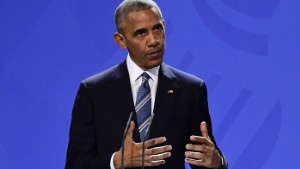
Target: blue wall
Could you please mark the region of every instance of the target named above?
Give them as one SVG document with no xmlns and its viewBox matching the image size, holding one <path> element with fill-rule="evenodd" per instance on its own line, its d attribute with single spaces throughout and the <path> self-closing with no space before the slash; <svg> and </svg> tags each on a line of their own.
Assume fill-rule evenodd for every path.
<svg viewBox="0 0 300 169">
<path fill-rule="evenodd" d="M 165 62 L 202 78 L 207 81 L 211 114 L 213 119 L 215 136 L 219 145 L 226 155 L 232 169 L 298 169 L 300 165 L 298 157 L 300 137 L 300 90 L 298 89 L 300 81 L 300 1 L 296 0 L 200 0 L 170 1 L 156 0 L 162 9 L 166 22 L 167 44 Z M 73 101 L 80 81 L 86 77 L 101 71 L 124 60 L 126 53 L 115 44 L 112 37 L 115 30 L 113 18 L 114 9 L 122 1 L 76 0 L 1 0 L 0 6 L 0 168 L 9 169 L 54 169 L 63 168 L 64 164 Z"/>
</svg>

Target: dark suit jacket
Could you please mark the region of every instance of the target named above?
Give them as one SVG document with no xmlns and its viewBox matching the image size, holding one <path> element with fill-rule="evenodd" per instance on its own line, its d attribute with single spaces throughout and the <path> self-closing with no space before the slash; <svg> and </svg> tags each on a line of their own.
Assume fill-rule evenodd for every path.
<svg viewBox="0 0 300 169">
<path fill-rule="evenodd" d="M 73 108 L 69 142 L 66 165 L 66 169 L 110 169 L 110 159 L 113 153 L 119 150 L 121 146 L 123 134 L 130 112 L 135 112 L 130 83 L 126 62 L 122 63 L 103 72 L 93 76 L 81 82 L 75 101 Z M 184 169 L 184 158 L 185 146 L 189 142 L 189 136 L 194 135 L 201 135 L 200 128 L 200 123 L 205 120 L 208 125 L 210 137 L 215 144 L 214 138 L 211 132 L 211 119 L 208 111 L 207 94 L 205 83 L 201 79 L 173 68 L 165 64 L 162 64 L 159 73 L 157 91 L 154 109 L 154 117 L 150 133 L 150 138 L 154 138 L 164 136 L 167 138 L 166 144 L 172 145 L 172 156 L 166 160 L 166 164 L 158 167 L 151 167 L 154 169 Z M 134 141 L 140 142 L 139 133 L 136 126 L 134 136 Z M 134 113 L 133 119 L 137 125 L 136 115 Z M 205 169 L 202 167 L 198 167 L 192 166 L 192 168 Z M 173 93 L 167 92 L 173 89 Z"/>
</svg>

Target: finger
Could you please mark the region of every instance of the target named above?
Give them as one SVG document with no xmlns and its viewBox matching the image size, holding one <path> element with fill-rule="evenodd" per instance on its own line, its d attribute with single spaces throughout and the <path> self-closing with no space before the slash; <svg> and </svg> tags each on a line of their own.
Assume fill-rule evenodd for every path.
<svg viewBox="0 0 300 169">
<path fill-rule="evenodd" d="M 214 147 L 214 144 L 208 139 L 204 137 L 196 136 L 194 136 L 194 135 L 190 137 L 190 140 L 197 143 L 198 144 L 204 144 L 210 147 Z"/>
<path fill-rule="evenodd" d="M 201 159 L 197 159 L 185 158 L 185 162 L 186 162 L 193 165 L 200 166 L 205 166 L 205 160 Z"/>
<path fill-rule="evenodd" d="M 171 157 L 171 153 L 170 152 L 167 152 L 163 153 L 154 155 L 146 156 L 145 159 L 147 161 L 158 161 L 163 160 L 167 158 Z"/>
<path fill-rule="evenodd" d="M 164 137 L 161 137 L 157 138 L 151 139 L 145 142 L 145 148 L 151 147 L 165 142 L 166 140 L 166 138 Z"/>
<path fill-rule="evenodd" d="M 186 147 L 186 149 L 190 151 L 194 151 L 206 153 L 210 152 L 210 148 L 207 146 L 203 144 L 187 144 Z"/>
<path fill-rule="evenodd" d="M 159 160 L 155 161 L 145 161 L 144 166 L 149 167 L 153 166 L 157 166 L 165 164 L 165 160 Z"/>
<path fill-rule="evenodd" d="M 204 137 L 206 138 L 209 139 L 208 130 L 207 129 L 207 125 L 205 121 L 203 121 L 202 123 L 201 121 L 200 128 L 203 138 Z"/>
<path fill-rule="evenodd" d="M 170 145 L 164 145 L 166 146 L 155 147 L 150 149 L 146 149 L 145 152 L 146 155 L 152 155 L 159 154 L 164 152 L 168 152 L 172 150 L 172 146 Z"/>
<path fill-rule="evenodd" d="M 129 138 L 133 138 L 133 136 L 135 125 L 133 121 L 130 122 L 130 128 L 129 126 L 128 132 L 126 138 L 129 137 Z"/>
<path fill-rule="evenodd" d="M 202 159 L 203 160 L 205 156 L 205 154 L 200 152 L 186 151 L 185 154 L 186 158 L 198 159 L 201 160 Z"/>
</svg>

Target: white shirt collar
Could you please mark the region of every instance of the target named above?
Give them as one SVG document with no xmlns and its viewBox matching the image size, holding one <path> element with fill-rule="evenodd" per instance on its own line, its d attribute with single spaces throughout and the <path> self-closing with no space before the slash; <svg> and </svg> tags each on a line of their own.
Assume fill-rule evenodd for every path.
<svg viewBox="0 0 300 169">
<path fill-rule="evenodd" d="M 140 75 L 144 72 L 146 72 L 151 78 L 154 82 L 157 82 L 158 78 L 158 76 L 160 65 L 146 71 L 142 70 L 131 58 L 129 54 L 128 55 L 126 59 L 126 62 L 129 74 L 131 85 L 137 80 L 139 79 Z"/>
</svg>

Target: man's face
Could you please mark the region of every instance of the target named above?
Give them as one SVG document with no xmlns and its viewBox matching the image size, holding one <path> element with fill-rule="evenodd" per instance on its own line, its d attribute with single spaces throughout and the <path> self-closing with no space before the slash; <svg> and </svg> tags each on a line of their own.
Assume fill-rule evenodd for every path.
<svg viewBox="0 0 300 169">
<path fill-rule="evenodd" d="M 138 66 L 144 70 L 148 70 L 161 64 L 163 60 L 163 56 L 165 48 L 165 40 L 164 21 L 160 18 L 158 14 L 151 9 L 147 9 L 145 10 L 137 11 L 129 13 L 126 15 L 124 20 L 121 24 L 122 29 L 122 33 L 116 33 L 114 37 L 117 43 L 123 48 L 127 48 L 132 59 Z"/>
</svg>

